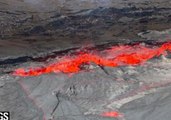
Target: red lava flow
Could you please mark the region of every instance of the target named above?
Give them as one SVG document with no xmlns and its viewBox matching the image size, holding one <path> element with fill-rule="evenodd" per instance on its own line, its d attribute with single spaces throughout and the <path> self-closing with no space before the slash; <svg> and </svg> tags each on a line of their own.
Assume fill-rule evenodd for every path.
<svg viewBox="0 0 171 120">
<path fill-rule="evenodd" d="M 116 111 L 112 111 L 110 112 L 105 112 L 101 114 L 101 116 L 106 117 L 111 117 L 115 118 L 122 117 L 124 115 Z"/>
<path fill-rule="evenodd" d="M 47 67 L 31 68 L 27 70 L 26 70 L 23 68 L 16 69 L 13 73 L 13 75 L 20 76 L 37 76 L 43 74 L 54 72 L 57 73 L 57 72 L 70 73 L 75 73 L 80 71 L 81 70 L 80 66 L 85 63 L 88 64 L 92 62 L 98 65 L 103 66 L 114 67 L 126 65 L 138 65 L 138 64 L 146 62 L 148 60 L 161 55 L 165 55 L 167 50 L 168 51 L 171 52 L 171 43 L 167 42 L 169 43 L 164 43 L 159 47 L 148 47 L 144 45 L 138 44 L 140 45 L 132 45 L 134 46 L 128 45 L 114 46 L 106 50 L 104 50 L 100 52 L 92 53 L 93 52 L 82 53 L 75 55 L 67 57 L 65 56 L 63 57 L 55 63 L 45 66 Z"/>
</svg>

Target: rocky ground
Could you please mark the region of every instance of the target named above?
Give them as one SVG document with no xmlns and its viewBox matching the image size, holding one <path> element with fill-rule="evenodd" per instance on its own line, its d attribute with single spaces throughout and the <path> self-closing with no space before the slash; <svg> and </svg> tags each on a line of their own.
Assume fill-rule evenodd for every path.
<svg viewBox="0 0 171 120">
<path fill-rule="evenodd" d="M 92 71 L 82 71 L 71 76 L 62 73 L 58 74 L 52 73 L 34 77 L 17 77 L 11 74 L 16 68 L 32 66 L 46 65 L 50 61 L 61 55 L 65 55 L 83 47 L 89 47 L 93 49 L 104 49 L 112 45 L 141 43 L 155 46 L 167 41 L 171 41 L 171 2 L 167 0 L 78 0 L 71 1 L 67 0 L 4 0 L 0 2 L 0 81 L 0 111 L 11 111 L 11 120 L 40 120 L 44 119 L 65 120 L 106 120 L 110 119 L 129 120 L 170 120 L 171 90 L 170 84 L 171 80 L 170 71 L 171 66 L 170 57 L 164 58 L 161 57 L 152 59 L 143 65 L 137 66 L 126 66 L 114 68 L 105 67 L 105 71 L 98 66 L 94 67 Z M 123 114 L 122 117 L 113 118 L 101 116 L 104 111 L 117 111 Z M 56 110 L 54 107 L 59 103 Z"/>
</svg>

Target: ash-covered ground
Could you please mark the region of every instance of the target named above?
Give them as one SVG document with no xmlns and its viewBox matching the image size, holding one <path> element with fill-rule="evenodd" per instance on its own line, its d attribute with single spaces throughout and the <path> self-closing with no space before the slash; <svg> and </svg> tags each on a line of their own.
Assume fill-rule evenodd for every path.
<svg viewBox="0 0 171 120">
<path fill-rule="evenodd" d="M 51 58 L 47 59 L 46 62 L 39 62 L 37 61 L 27 62 L 13 66 L 11 65 L 6 68 L 2 69 L 4 71 L 1 75 L 1 99 L 0 101 L 2 110 L 6 110 L 11 112 L 11 116 L 14 120 L 27 119 L 33 119 L 38 120 L 47 119 L 62 120 L 66 119 L 81 120 L 98 120 L 113 119 L 130 120 L 135 119 L 139 120 L 150 119 L 154 120 L 159 119 L 170 120 L 170 93 L 171 76 L 170 72 L 171 65 L 171 61 L 168 54 L 166 57 L 161 56 L 161 57 L 154 58 L 145 63 L 137 65 L 130 66 L 110 67 L 104 67 L 103 69 L 97 65 L 93 64 L 89 65 L 86 70 L 83 70 L 77 73 L 72 74 L 56 73 L 51 73 L 38 76 L 26 77 L 16 76 L 11 73 L 8 73 L 9 70 L 13 71 L 17 68 L 23 67 L 28 68 L 30 67 L 35 68 L 39 66 L 46 66 L 50 60 L 50 62 L 54 62 L 55 60 Z M 116 111 L 123 115 L 119 117 L 106 117 L 102 116 L 102 113 L 112 111 Z"/>
<path fill-rule="evenodd" d="M 150 45 L 151 48 L 159 46 L 164 42 L 170 42 L 171 38 L 171 2 L 168 0 L 127 0 L 77 0 L 73 1 L 65 0 L 55 0 L 51 1 L 45 0 L 5 0 L 0 2 L 0 93 L 0 111 L 10 111 L 12 120 L 46 120 L 50 119 L 59 120 L 111 120 L 115 119 L 122 120 L 170 120 L 171 116 L 171 84 L 171 66 L 170 53 L 164 57 L 164 56 L 155 57 L 142 64 L 134 65 L 129 65 L 114 67 L 102 67 L 95 64 L 81 66 L 87 69 L 74 74 L 56 73 L 50 73 L 37 76 L 20 77 L 12 74 L 17 68 L 25 68 L 43 66 L 56 61 L 59 56 L 71 55 L 76 50 L 83 50 L 83 47 L 87 47 L 90 51 L 96 49 L 103 50 L 112 46 L 126 44 L 133 45 L 139 43 L 146 45 Z M 103 113 L 113 111 L 120 113 L 122 115 L 115 117 L 106 117 Z"/>
</svg>

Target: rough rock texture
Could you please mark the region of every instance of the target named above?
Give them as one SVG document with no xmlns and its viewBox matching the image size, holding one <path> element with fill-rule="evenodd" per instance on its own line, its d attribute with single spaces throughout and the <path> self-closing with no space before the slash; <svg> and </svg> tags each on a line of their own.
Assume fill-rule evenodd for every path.
<svg viewBox="0 0 171 120">
<path fill-rule="evenodd" d="M 0 3 L 0 89 L 0 111 L 11 111 L 11 120 L 49 120 L 52 116 L 54 120 L 108 120 L 113 118 L 102 117 L 101 113 L 107 111 L 112 111 L 116 110 L 123 113 L 123 117 L 116 119 L 123 120 L 170 120 L 171 116 L 170 111 L 170 101 L 171 97 L 170 90 L 171 77 L 170 70 L 171 66 L 169 58 L 165 59 L 159 58 L 151 60 L 143 66 L 132 66 L 113 68 L 105 68 L 108 74 L 97 66 L 91 71 L 81 72 L 77 74 L 70 76 L 63 74 L 48 74 L 35 77 L 14 77 L 11 73 L 15 68 L 31 66 L 43 65 L 47 64 L 48 60 L 54 58 L 59 55 L 69 53 L 81 46 L 89 46 L 104 47 L 104 44 L 110 45 L 119 44 L 132 44 L 136 42 L 142 42 L 148 44 L 158 44 L 162 42 L 171 40 L 171 0 L 1 0 Z M 59 92 L 56 97 L 54 91 Z M 59 103 L 56 110 L 53 108 Z"/>
<path fill-rule="evenodd" d="M 170 6 L 171 4 L 169 0 L 152 0 L 148 1 L 144 0 L 139 1 L 129 0 L 128 1 L 122 0 L 77 0 L 73 1 L 67 0 L 54 0 L 50 1 L 46 0 L 15 0 L 13 1 L 9 0 L 5 0 L 0 3 L 0 28 L 0 36 L 1 40 L 0 45 L 0 58 L 3 59 L 8 57 L 29 56 L 41 54 L 44 54 L 50 51 L 59 51 L 62 49 L 66 49 L 89 44 L 102 44 L 107 42 L 118 43 L 118 42 L 123 43 L 123 42 L 128 43 L 131 41 L 159 41 L 168 39 L 170 34 L 167 31 L 171 26 L 171 10 Z M 146 38 L 138 35 L 142 32 L 148 33 L 149 29 L 150 31 L 159 32 L 166 31 L 166 35 L 164 36 L 161 34 L 156 33 L 151 37 Z"/>
<path fill-rule="evenodd" d="M 52 118 L 55 120 L 92 120 L 106 120 L 111 118 L 101 116 L 102 113 L 108 111 L 117 111 L 121 112 L 124 116 L 117 119 L 126 120 L 130 120 L 135 119 L 142 120 L 146 119 L 154 120 L 158 119 L 169 120 L 171 116 L 169 115 L 170 107 L 170 86 L 171 82 L 170 77 L 171 77 L 170 70 L 171 66 L 170 59 L 166 58 L 164 59 L 160 58 L 154 59 L 142 65 L 138 66 L 127 66 L 112 68 L 104 67 L 105 71 L 99 67 L 95 67 L 90 71 L 81 71 L 78 73 L 71 76 L 61 73 L 56 74 L 52 73 L 39 76 L 31 77 L 15 77 L 10 74 L 3 74 L 0 79 L 1 85 L 1 97 L 0 101 L 2 110 L 7 110 L 11 112 L 11 116 L 14 120 L 23 119 L 28 119 L 42 120 L 43 118 L 47 120 Z M 33 62 L 27 62 L 18 66 L 26 67 L 32 65 L 30 66 L 34 67 L 38 66 Z M 45 61 L 40 64 L 47 64 Z"/>
</svg>

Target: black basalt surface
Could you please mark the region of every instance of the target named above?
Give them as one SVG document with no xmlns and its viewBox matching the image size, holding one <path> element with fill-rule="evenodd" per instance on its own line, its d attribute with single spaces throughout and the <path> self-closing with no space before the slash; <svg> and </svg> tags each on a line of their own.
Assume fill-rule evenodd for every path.
<svg viewBox="0 0 171 120">
<path fill-rule="evenodd" d="M 171 102 L 170 85 L 171 74 L 170 53 L 165 58 L 159 57 L 155 58 L 140 66 L 125 66 L 113 68 L 105 67 L 92 64 L 89 66 L 91 69 L 81 71 L 75 74 L 53 73 L 46 74 L 34 77 L 19 77 L 12 74 L 15 69 L 41 66 L 46 66 L 48 62 L 56 59 L 56 57 L 67 55 L 74 55 L 82 51 L 101 51 L 115 45 L 128 44 L 126 45 L 145 44 L 151 47 L 158 46 L 165 42 L 170 42 L 171 38 L 171 4 L 170 0 L 89 0 L 55 0 L 51 1 L 47 0 L 4 0 L 0 2 L 0 111 L 10 111 L 11 115 L 11 120 L 98 120 L 109 120 L 113 119 L 120 120 L 170 120 L 171 116 L 170 111 Z M 111 118 L 101 116 L 102 112 L 117 111 L 123 114 L 121 118 Z"/>
</svg>

